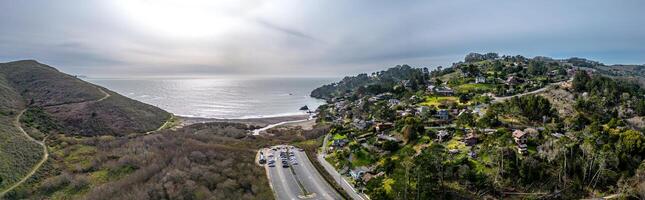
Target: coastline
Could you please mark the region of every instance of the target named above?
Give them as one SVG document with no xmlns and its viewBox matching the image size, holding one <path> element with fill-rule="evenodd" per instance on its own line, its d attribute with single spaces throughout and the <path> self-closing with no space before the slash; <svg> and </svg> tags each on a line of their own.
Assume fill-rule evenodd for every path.
<svg viewBox="0 0 645 200">
<path fill-rule="evenodd" d="M 270 126 L 274 127 L 275 126 L 294 123 L 306 121 L 310 119 L 310 114 L 298 114 L 300 115 L 295 115 L 272 117 L 260 117 L 256 118 L 236 119 L 227 119 L 211 118 L 191 117 L 177 116 L 182 121 L 182 125 L 185 126 L 198 123 L 223 122 L 236 123 L 241 123 L 246 124 L 250 126 L 265 127 Z"/>
</svg>

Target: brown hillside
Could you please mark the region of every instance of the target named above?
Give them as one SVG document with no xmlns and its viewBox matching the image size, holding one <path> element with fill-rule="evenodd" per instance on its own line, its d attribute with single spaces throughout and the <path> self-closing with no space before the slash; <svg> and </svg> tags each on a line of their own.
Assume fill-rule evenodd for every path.
<svg viewBox="0 0 645 200">
<path fill-rule="evenodd" d="M 69 134 L 90 135 L 124 135 L 137 132 L 146 132 L 160 127 L 171 116 L 167 112 L 153 106 L 133 100 L 106 89 L 61 72 L 51 67 L 32 60 L 0 63 L 0 74 L 6 78 L 9 86 L 19 93 L 26 104 L 30 107 L 42 107 L 58 122 L 65 128 L 65 132 Z"/>
</svg>

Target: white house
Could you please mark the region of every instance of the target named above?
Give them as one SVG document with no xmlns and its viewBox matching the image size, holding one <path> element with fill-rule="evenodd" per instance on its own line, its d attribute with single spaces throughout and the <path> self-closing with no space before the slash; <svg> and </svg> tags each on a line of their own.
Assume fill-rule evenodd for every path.
<svg viewBox="0 0 645 200">
<path fill-rule="evenodd" d="M 482 83 L 486 83 L 486 77 L 482 76 L 477 76 L 475 79 L 475 83 L 477 84 Z"/>
</svg>

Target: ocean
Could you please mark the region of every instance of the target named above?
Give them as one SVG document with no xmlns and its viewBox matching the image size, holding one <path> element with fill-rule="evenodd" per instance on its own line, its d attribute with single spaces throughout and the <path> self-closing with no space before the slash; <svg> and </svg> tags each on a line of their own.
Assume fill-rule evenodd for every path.
<svg viewBox="0 0 645 200">
<path fill-rule="evenodd" d="M 302 106 L 307 106 L 312 110 L 325 103 L 324 100 L 308 97 L 311 91 L 320 86 L 337 81 L 335 78 L 260 78 L 238 77 L 234 78 L 147 78 L 140 79 L 127 78 L 85 78 L 84 80 L 107 88 L 133 99 L 156 106 L 179 116 L 230 119 L 235 119 L 286 116 L 300 114 L 306 113 L 299 110 Z"/>
</svg>

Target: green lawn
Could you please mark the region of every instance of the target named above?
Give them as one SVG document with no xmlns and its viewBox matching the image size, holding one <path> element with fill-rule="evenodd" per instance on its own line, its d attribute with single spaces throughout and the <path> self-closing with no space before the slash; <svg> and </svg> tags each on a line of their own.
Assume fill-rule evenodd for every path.
<svg viewBox="0 0 645 200">
<path fill-rule="evenodd" d="M 334 134 L 332 140 L 333 142 L 333 140 L 337 140 L 346 139 L 347 137 L 346 135 L 342 135 L 337 133 L 338 134 Z"/>
<path fill-rule="evenodd" d="M 361 150 L 355 153 L 354 154 L 353 159 L 351 162 L 353 167 L 365 166 L 369 165 L 374 162 L 374 160 L 370 154 L 370 153 L 363 149 L 361 149 Z"/>
<path fill-rule="evenodd" d="M 490 84 L 478 84 L 471 83 L 467 84 L 463 84 L 456 87 L 455 90 L 462 93 L 469 93 L 474 92 L 479 93 L 483 93 L 492 91 L 494 89 L 494 85 Z"/>
<path fill-rule="evenodd" d="M 425 102 L 422 102 L 421 105 L 428 106 L 437 106 L 448 103 L 453 102 L 458 103 L 458 99 L 457 97 L 449 96 L 427 96 Z"/>
</svg>

